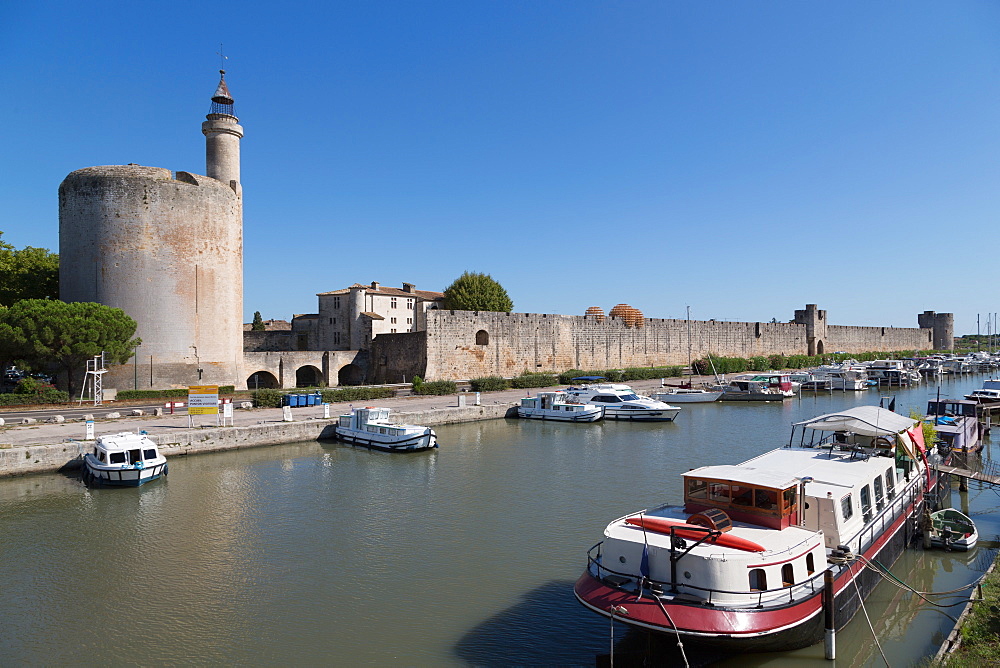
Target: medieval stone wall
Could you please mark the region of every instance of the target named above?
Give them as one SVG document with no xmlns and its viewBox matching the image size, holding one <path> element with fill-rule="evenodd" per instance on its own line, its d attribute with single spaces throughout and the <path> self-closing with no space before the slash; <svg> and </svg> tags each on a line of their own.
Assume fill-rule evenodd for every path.
<svg viewBox="0 0 1000 668">
<path fill-rule="evenodd" d="M 381 334 L 372 339 L 369 373 L 373 383 L 400 383 L 411 382 L 415 374 L 424 377 L 427 359 L 426 332 L 419 331 L 410 333 Z"/>
<path fill-rule="evenodd" d="M 465 379 L 493 375 L 512 376 L 528 371 L 559 372 L 573 368 L 587 370 L 646 366 L 683 365 L 708 353 L 724 356 L 748 357 L 775 354 L 808 354 L 806 324 L 791 323 L 692 321 L 669 319 L 646 319 L 641 327 L 628 327 L 620 319 L 543 314 L 495 313 L 450 311 L 432 311 L 427 313 L 426 366 L 422 375 L 428 380 Z M 931 330 L 915 328 L 848 327 L 828 325 L 822 332 L 828 339 L 823 342 L 825 352 L 840 350 L 853 352 L 925 349 L 930 347 Z M 391 346 L 383 346 L 382 354 L 392 358 Z"/>
</svg>

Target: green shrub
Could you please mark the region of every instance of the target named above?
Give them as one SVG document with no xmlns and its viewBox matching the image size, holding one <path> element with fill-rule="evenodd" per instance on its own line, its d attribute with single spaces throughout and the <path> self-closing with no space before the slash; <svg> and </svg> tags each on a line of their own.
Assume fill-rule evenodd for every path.
<svg viewBox="0 0 1000 668">
<path fill-rule="evenodd" d="M 470 380 L 471 389 L 475 392 L 479 392 L 500 391 L 509 389 L 511 385 L 509 381 L 499 376 L 489 376 Z"/>
<path fill-rule="evenodd" d="M 589 375 L 591 375 L 579 369 L 572 369 L 559 374 L 559 384 L 573 384 L 573 378 Z"/>
<path fill-rule="evenodd" d="M 623 380 L 641 380 L 662 378 L 669 377 L 679 377 L 683 375 L 684 366 L 670 366 L 668 367 L 649 367 L 627 368 L 622 371 Z"/>
<path fill-rule="evenodd" d="M 0 406 L 12 406 L 42 404 L 46 404 L 69 403 L 69 397 L 67 392 L 58 390 L 53 387 L 49 386 L 34 394 L 0 394 Z"/>
<path fill-rule="evenodd" d="M 253 391 L 251 395 L 253 403 L 256 407 L 267 408 L 274 408 L 281 407 L 282 401 L 283 393 L 275 389 L 266 388 Z"/>
<path fill-rule="evenodd" d="M 167 398 L 186 397 L 188 393 L 188 388 L 174 388 L 163 390 L 120 390 L 117 395 L 118 400 L 131 400 L 148 399 Z M 219 386 L 219 395 L 232 395 L 235 391 L 235 386 Z"/>
<path fill-rule="evenodd" d="M 510 382 L 511 386 L 515 388 L 528 388 L 549 387 L 557 384 L 558 379 L 555 375 L 538 373 L 524 373 L 522 375 L 512 378 Z"/>
<path fill-rule="evenodd" d="M 422 382 L 418 387 L 414 384 L 414 393 L 422 395 L 444 395 L 457 393 L 457 386 L 455 382 L 451 381 L 433 381 L 431 382 Z"/>
<path fill-rule="evenodd" d="M 367 400 L 389 398 L 394 396 L 394 392 L 391 388 L 373 387 L 347 387 L 349 388 L 331 389 L 326 389 L 321 391 L 322 399 L 324 403 L 334 403 L 352 401 L 362 401 Z"/>
</svg>

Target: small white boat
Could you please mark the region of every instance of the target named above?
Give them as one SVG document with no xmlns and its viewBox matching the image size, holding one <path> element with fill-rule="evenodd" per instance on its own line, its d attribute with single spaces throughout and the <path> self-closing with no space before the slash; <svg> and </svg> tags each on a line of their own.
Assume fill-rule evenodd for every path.
<svg viewBox="0 0 1000 668">
<path fill-rule="evenodd" d="M 159 453 L 157 445 L 145 435 L 127 432 L 101 436 L 96 439 L 92 451 L 84 455 L 83 477 L 85 482 L 117 486 L 138 486 L 167 474 L 166 458 Z"/>
<path fill-rule="evenodd" d="M 438 447 L 436 434 L 433 429 L 423 426 L 392 423 L 389 419 L 391 409 L 384 407 L 366 407 L 355 409 L 349 414 L 341 415 L 334 430 L 335 437 L 339 440 L 355 445 L 387 452 L 414 452 Z"/>
<path fill-rule="evenodd" d="M 660 391 L 652 394 L 650 398 L 668 403 L 705 403 L 717 401 L 722 394 L 722 391 L 712 391 L 701 389 L 674 387 L 665 387 Z"/>
<path fill-rule="evenodd" d="M 932 545 L 952 550 L 963 551 L 971 550 L 975 545 L 978 539 L 978 534 L 974 522 L 967 516 L 954 508 L 946 508 L 930 514 L 932 524 L 930 532 Z"/>
<path fill-rule="evenodd" d="M 517 410 L 519 418 L 559 421 L 578 422 L 592 422 L 600 420 L 604 417 L 605 409 L 601 406 L 569 400 L 567 392 L 540 392 L 534 397 L 522 398 Z"/>
<path fill-rule="evenodd" d="M 991 404 L 1000 403 L 1000 389 L 988 389 L 987 388 L 974 390 L 969 394 L 964 395 L 967 400 L 975 401 L 980 404 Z"/>
<path fill-rule="evenodd" d="M 624 384 L 609 383 L 567 388 L 566 392 L 571 399 L 604 407 L 604 418 L 610 420 L 649 421 L 673 421 L 681 410 L 680 406 L 674 406 L 658 400 L 640 396 L 629 386 Z"/>
</svg>

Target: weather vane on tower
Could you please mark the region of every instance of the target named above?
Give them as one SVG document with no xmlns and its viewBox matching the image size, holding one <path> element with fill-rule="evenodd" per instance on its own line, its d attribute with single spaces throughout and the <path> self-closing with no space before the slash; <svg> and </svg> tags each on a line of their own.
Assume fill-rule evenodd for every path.
<svg viewBox="0 0 1000 668">
<path fill-rule="evenodd" d="M 220 73 L 225 74 L 225 62 L 229 58 L 223 54 L 223 45 L 224 44 L 220 43 L 220 49 L 216 52 L 220 57 Z"/>
</svg>

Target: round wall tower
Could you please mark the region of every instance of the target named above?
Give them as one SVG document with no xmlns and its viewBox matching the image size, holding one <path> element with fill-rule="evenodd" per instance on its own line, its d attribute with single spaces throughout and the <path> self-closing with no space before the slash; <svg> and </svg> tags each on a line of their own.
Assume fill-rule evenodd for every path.
<svg viewBox="0 0 1000 668">
<path fill-rule="evenodd" d="M 243 373 L 242 310 L 243 277 L 242 204 L 238 189 L 229 182 L 189 173 L 129 164 L 125 166 L 99 166 L 78 170 L 68 175 L 59 188 L 60 241 L 60 297 L 65 301 L 91 301 L 124 309 L 138 324 L 136 335 L 142 339 L 133 363 L 113 368 L 104 378 L 104 386 L 125 389 L 166 388 L 200 384 L 241 385 L 246 382 Z"/>
</svg>

